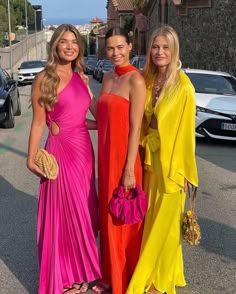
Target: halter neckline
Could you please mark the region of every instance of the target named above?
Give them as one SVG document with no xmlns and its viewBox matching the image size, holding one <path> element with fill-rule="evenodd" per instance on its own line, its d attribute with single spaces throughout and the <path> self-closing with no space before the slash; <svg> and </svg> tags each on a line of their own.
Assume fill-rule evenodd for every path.
<svg viewBox="0 0 236 294">
<path fill-rule="evenodd" d="M 129 64 L 125 66 L 116 66 L 114 69 L 115 73 L 120 76 L 125 74 L 131 71 L 140 71 L 137 68 L 130 64 Z"/>
</svg>

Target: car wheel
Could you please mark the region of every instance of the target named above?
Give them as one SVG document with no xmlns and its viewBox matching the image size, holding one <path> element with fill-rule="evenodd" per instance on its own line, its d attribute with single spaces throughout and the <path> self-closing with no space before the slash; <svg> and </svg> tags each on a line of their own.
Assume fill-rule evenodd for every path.
<svg viewBox="0 0 236 294">
<path fill-rule="evenodd" d="M 21 105 L 19 92 L 17 89 L 17 110 L 15 114 L 17 116 L 21 115 Z"/>
<path fill-rule="evenodd" d="M 15 125 L 15 120 L 13 112 L 13 106 L 11 101 L 9 104 L 9 112 L 6 120 L 3 124 L 3 127 L 6 128 L 13 128 Z"/>
</svg>

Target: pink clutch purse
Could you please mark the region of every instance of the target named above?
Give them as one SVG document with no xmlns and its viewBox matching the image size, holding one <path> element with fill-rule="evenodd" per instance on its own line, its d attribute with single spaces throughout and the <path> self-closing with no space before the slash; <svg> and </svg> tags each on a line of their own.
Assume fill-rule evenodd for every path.
<svg viewBox="0 0 236 294">
<path fill-rule="evenodd" d="M 114 190 L 112 197 L 109 204 L 109 210 L 113 217 L 119 220 L 124 224 L 133 224 L 142 221 L 146 213 L 148 206 L 148 200 L 146 195 L 144 191 L 137 185 L 135 189 L 130 189 L 128 193 L 124 191 L 124 186 L 120 186 Z"/>
</svg>

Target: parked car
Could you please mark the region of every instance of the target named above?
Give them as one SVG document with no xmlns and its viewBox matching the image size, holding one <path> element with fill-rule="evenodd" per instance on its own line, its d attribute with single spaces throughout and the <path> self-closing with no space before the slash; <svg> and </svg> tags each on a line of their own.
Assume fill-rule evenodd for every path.
<svg viewBox="0 0 236 294">
<path fill-rule="evenodd" d="M 93 78 L 96 80 L 98 80 L 98 72 L 102 65 L 103 61 L 103 59 L 99 59 L 97 62 L 93 72 Z"/>
<path fill-rule="evenodd" d="M 109 60 L 105 59 L 102 64 L 101 67 L 99 67 L 97 75 L 97 80 L 101 83 L 103 79 L 104 74 L 109 71 L 113 69 L 114 67 L 114 66 Z"/>
<path fill-rule="evenodd" d="M 32 82 L 38 72 L 42 71 L 45 67 L 47 62 L 47 60 L 33 60 L 29 61 L 23 61 L 18 69 L 18 84 L 20 85 L 24 85 Z"/>
<path fill-rule="evenodd" d="M 209 137 L 219 139 L 232 140 L 236 140 L 236 78 L 227 73 L 217 71 L 213 71 L 190 69 L 182 69 L 190 78 L 195 88 L 196 94 L 196 137 Z"/>
<path fill-rule="evenodd" d="M 138 68 L 141 71 L 143 71 L 146 60 L 146 56 L 144 55 L 137 55 L 133 56 L 130 63 L 134 66 Z"/>
<path fill-rule="evenodd" d="M 91 75 L 92 74 L 93 74 L 95 66 L 96 66 L 97 60 L 95 59 L 88 59 L 85 65 L 85 71 L 84 69 L 85 74 Z"/>
<path fill-rule="evenodd" d="M 10 76 L 5 70 L 0 67 L 0 127 L 7 128 L 13 128 L 15 124 L 15 121 L 14 116 L 17 116 L 21 114 L 21 107 L 19 91 L 17 85 L 17 81 L 10 77 Z"/>
<path fill-rule="evenodd" d="M 96 55 L 94 54 L 91 54 L 87 55 L 87 60 L 96 60 L 97 62 L 98 59 Z"/>
</svg>

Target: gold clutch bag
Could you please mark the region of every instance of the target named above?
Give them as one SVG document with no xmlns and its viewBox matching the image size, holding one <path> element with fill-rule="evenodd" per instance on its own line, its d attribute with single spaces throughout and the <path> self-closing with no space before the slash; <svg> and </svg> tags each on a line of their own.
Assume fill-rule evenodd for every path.
<svg viewBox="0 0 236 294">
<path fill-rule="evenodd" d="M 189 210 L 187 210 L 184 214 L 183 218 L 182 229 L 183 239 L 190 245 L 195 246 L 200 244 L 201 236 L 201 230 L 197 220 L 197 216 L 195 212 L 195 200 L 197 192 L 197 188 L 195 186 L 191 192 L 189 188 L 188 187 L 189 205 Z"/>
<path fill-rule="evenodd" d="M 52 154 L 50 154 L 44 149 L 39 149 L 36 154 L 34 162 L 46 176 L 49 179 L 56 179 L 58 175 L 59 169 L 58 164 L 55 158 Z"/>
</svg>

